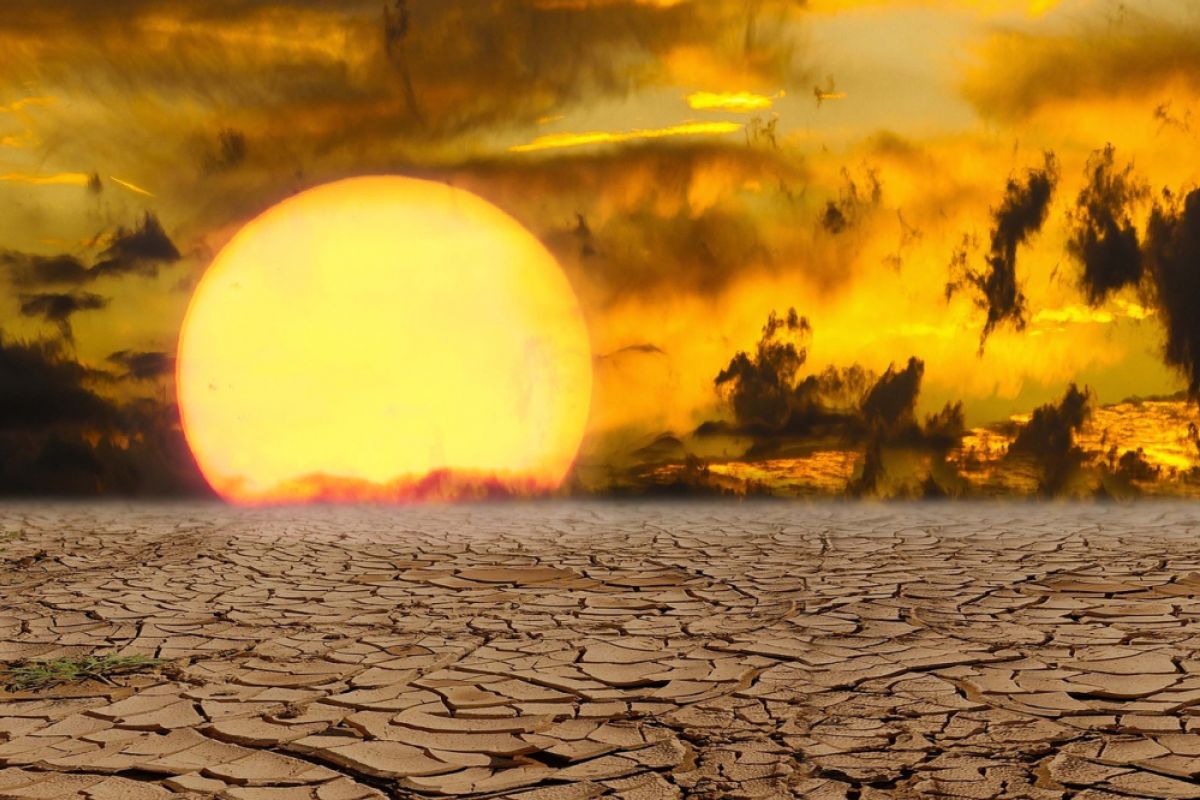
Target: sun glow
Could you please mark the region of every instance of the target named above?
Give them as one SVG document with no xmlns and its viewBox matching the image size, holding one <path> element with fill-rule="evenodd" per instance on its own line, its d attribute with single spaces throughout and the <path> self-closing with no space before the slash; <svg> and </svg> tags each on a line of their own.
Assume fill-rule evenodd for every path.
<svg viewBox="0 0 1200 800">
<path fill-rule="evenodd" d="M 575 295 L 555 260 L 530 233 L 501 211 L 468 192 L 437 183 L 397 177 L 365 177 L 330 183 L 283 201 L 246 225 L 221 251 L 196 289 L 180 337 L 177 380 L 185 433 L 203 473 L 218 493 L 234 502 L 400 501 L 543 491 L 557 487 L 572 464 L 586 423 L 592 382 L 589 340 Z"/>
</svg>

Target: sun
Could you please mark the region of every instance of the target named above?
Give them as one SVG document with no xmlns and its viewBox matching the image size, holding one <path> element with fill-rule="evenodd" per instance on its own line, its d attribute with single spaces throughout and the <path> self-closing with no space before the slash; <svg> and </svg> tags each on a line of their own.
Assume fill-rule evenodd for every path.
<svg viewBox="0 0 1200 800">
<path fill-rule="evenodd" d="M 531 233 L 502 211 L 469 192 L 440 183 L 395 176 L 350 178 L 316 187 L 285 200 L 246 224 L 218 254 L 195 290 L 181 330 L 177 363 L 178 398 L 186 438 L 206 479 L 223 499 L 242 504 L 320 501 L 411 501 L 547 491 L 559 486 L 573 462 L 587 421 L 593 368 L 587 331 L 574 291 L 554 258 Z"/>
</svg>

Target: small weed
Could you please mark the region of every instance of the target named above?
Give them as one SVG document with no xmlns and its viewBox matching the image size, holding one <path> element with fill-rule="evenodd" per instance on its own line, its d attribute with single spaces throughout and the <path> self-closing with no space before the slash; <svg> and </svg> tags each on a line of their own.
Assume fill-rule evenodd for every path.
<svg viewBox="0 0 1200 800">
<path fill-rule="evenodd" d="M 37 691 L 51 688 L 55 686 L 92 679 L 113 685 L 112 676 L 148 671 L 162 664 L 163 660 L 140 655 L 123 656 L 110 654 L 66 657 L 44 660 L 21 661 L 11 666 L 1 675 L 5 686 L 9 691 Z"/>
</svg>

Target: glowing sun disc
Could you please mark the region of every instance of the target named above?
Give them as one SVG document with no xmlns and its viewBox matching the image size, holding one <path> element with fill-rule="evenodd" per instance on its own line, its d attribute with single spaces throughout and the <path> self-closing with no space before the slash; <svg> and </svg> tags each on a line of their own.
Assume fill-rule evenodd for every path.
<svg viewBox="0 0 1200 800">
<path fill-rule="evenodd" d="M 354 178 L 323 185 L 285 200 L 245 225 L 217 256 L 197 286 L 181 330 L 177 363 L 178 397 L 186 438 L 206 479 L 222 497 L 238 503 L 424 499 L 545 490 L 558 487 L 574 460 L 588 415 L 593 370 L 587 333 L 574 292 L 552 255 L 516 221 L 474 194 L 439 183 L 393 176 Z"/>
</svg>

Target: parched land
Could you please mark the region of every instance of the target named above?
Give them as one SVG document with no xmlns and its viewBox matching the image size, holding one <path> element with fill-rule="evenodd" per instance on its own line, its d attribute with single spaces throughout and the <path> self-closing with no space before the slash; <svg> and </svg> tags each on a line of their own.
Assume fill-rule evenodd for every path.
<svg viewBox="0 0 1200 800">
<path fill-rule="evenodd" d="M 29 505 L 0 508 L 0 679 L 0 798 L 115 798 L 209 797 L 281 800 L 495 796 L 531 800 L 784 797 L 839 798 L 1200 798 L 1200 509 L 1193 505 L 813 505 L 781 503 L 628 505 L 593 503 L 402 509 L 330 508 L 247 511 L 215 506 Z"/>
</svg>

